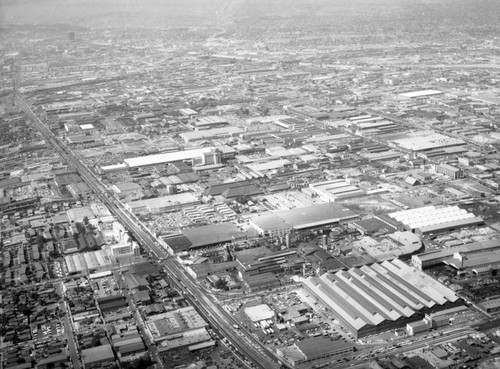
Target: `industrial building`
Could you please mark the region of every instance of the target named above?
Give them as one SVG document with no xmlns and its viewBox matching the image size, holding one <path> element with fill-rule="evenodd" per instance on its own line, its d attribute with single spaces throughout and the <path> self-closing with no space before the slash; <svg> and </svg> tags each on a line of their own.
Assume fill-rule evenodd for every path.
<svg viewBox="0 0 500 369">
<path fill-rule="evenodd" d="M 275 312 L 266 304 L 262 304 L 254 306 L 245 308 L 244 311 L 251 321 L 255 323 L 258 323 L 262 321 L 269 320 L 274 320 L 275 316 Z"/>
<path fill-rule="evenodd" d="M 221 223 L 217 224 L 214 224 L 192 228 L 188 228 L 181 231 L 180 233 L 164 236 L 160 239 L 160 243 L 166 248 L 169 253 L 173 255 L 190 251 L 194 251 L 202 249 L 215 248 L 219 247 L 224 244 L 245 238 L 247 236 L 242 232 L 232 223 Z"/>
<path fill-rule="evenodd" d="M 478 304 L 478 306 L 484 310 L 486 312 L 490 314 L 495 314 L 499 312 L 500 310 L 500 298 L 496 297 L 492 297 Z"/>
<path fill-rule="evenodd" d="M 369 117 L 365 120 L 360 120 L 355 122 L 356 134 L 360 136 L 370 136 L 392 132 L 402 129 L 398 125 L 393 122 L 388 120 L 376 119 L 369 120 Z"/>
<path fill-rule="evenodd" d="M 334 202 L 339 200 L 344 199 L 362 196 L 366 195 L 365 191 L 361 190 L 356 186 L 351 184 L 344 179 L 336 179 L 327 181 L 314 183 L 309 185 L 309 189 L 321 199 L 326 202 Z"/>
<path fill-rule="evenodd" d="M 152 316 L 146 322 L 146 327 L 155 342 L 174 339 L 182 334 L 190 331 L 201 332 L 205 332 L 205 329 L 208 325 L 192 306 L 186 307 Z M 199 342 L 188 342 L 191 344 Z"/>
<path fill-rule="evenodd" d="M 263 191 L 255 185 L 249 181 L 236 181 L 233 182 L 214 184 L 206 188 L 204 194 L 207 196 L 221 196 L 227 199 L 231 199 L 236 198 L 239 196 L 253 196 L 264 193 Z"/>
<path fill-rule="evenodd" d="M 197 205 L 201 203 L 199 197 L 192 193 L 186 192 L 187 193 L 182 193 L 147 199 L 128 202 L 125 204 L 125 208 L 134 214 L 145 214 L 175 211 L 187 206 Z"/>
<path fill-rule="evenodd" d="M 389 217 L 396 220 L 404 225 L 409 231 L 423 235 L 453 230 L 469 226 L 479 225 L 484 223 L 483 219 L 456 206 L 450 206 L 436 207 L 433 205 L 419 208 L 395 212 L 388 214 Z"/>
<path fill-rule="evenodd" d="M 436 251 L 431 251 L 412 256 L 412 266 L 420 270 L 435 266 L 446 262 L 446 260 L 451 259 L 456 252 L 464 256 L 468 257 L 473 254 L 486 255 L 493 251 L 497 251 L 500 250 L 500 240 L 498 239 L 493 240 L 473 243 L 453 247 Z"/>
<path fill-rule="evenodd" d="M 351 223 L 351 226 L 358 230 L 362 235 L 369 235 L 392 232 L 398 230 L 394 225 L 388 223 L 377 217 L 372 218 L 364 219 Z"/>
<path fill-rule="evenodd" d="M 95 270 L 100 271 L 109 269 L 113 262 L 113 261 L 109 254 L 107 254 L 111 252 L 107 250 L 98 250 L 90 252 L 82 253 L 77 253 L 65 256 L 65 260 L 67 268 L 68 274 L 81 273 L 88 274 L 90 270 Z"/>
<path fill-rule="evenodd" d="M 275 171 L 284 168 L 289 167 L 293 164 L 290 160 L 284 159 L 278 159 L 276 160 L 271 160 L 264 162 L 257 162 L 244 165 L 247 167 L 247 168 L 261 176 L 263 176 L 267 173 L 271 171 Z"/>
<path fill-rule="evenodd" d="M 451 179 L 458 179 L 463 177 L 463 172 L 461 168 L 453 166 L 454 165 L 445 164 L 441 164 L 436 166 L 436 173 L 440 173 L 445 175 Z"/>
<path fill-rule="evenodd" d="M 210 139 L 214 139 L 227 138 L 236 136 L 241 133 L 245 132 L 244 130 L 238 127 L 230 126 L 225 127 L 216 128 L 185 132 L 178 134 L 182 139 L 187 142 L 191 142 Z"/>
<path fill-rule="evenodd" d="M 393 260 L 334 273 L 326 273 L 318 277 L 310 277 L 303 281 L 304 288 L 313 296 L 331 311 L 334 317 L 357 338 L 393 329 L 405 327 L 407 323 L 421 319 L 422 315 L 462 304 L 461 300 L 453 291 L 432 278 L 414 268 L 407 265 L 398 259 Z"/>
<path fill-rule="evenodd" d="M 321 337 L 314 337 L 295 342 L 293 345 L 277 349 L 277 354 L 284 359 L 295 368 L 309 367 L 316 362 L 326 361 L 330 358 L 353 352 L 355 347 L 353 343 L 342 340 L 333 340 L 329 338 Z"/>
<path fill-rule="evenodd" d="M 204 148 L 180 151 L 130 158 L 124 160 L 125 165 L 129 168 L 134 168 L 151 166 L 164 164 L 181 161 L 188 161 L 192 166 L 203 165 L 221 164 L 221 155 L 219 151 L 214 148 L 208 147 L 209 148 Z"/>
<path fill-rule="evenodd" d="M 250 224 L 261 234 L 265 236 L 276 237 L 280 237 L 284 236 L 292 231 L 305 231 L 316 228 L 336 225 L 340 223 L 355 219 L 359 217 L 356 213 L 342 206 L 330 203 L 316 205 L 273 212 L 269 212 L 255 216 L 250 220 Z"/>
<path fill-rule="evenodd" d="M 197 131 L 218 128 L 225 127 L 229 125 L 229 123 L 226 118 L 218 116 L 205 116 L 203 117 L 199 117 L 194 123 L 194 127 Z M 188 109 L 184 109 L 182 110 L 186 110 Z"/>
<path fill-rule="evenodd" d="M 121 182 L 115 184 L 111 186 L 111 189 L 118 195 L 122 197 L 129 196 L 127 197 L 132 197 L 138 199 L 142 198 L 143 196 L 142 187 L 138 184 L 134 182 Z"/>
<path fill-rule="evenodd" d="M 240 270 L 239 277 L 248 287 L 252 291 L 274 287 L 281 285 L 278 275 L 288 272 L 291 273 L 298 273 L 303 269 L 304 265 L 303 259 L 298 257 L 296 251 L 292 250 L 285 250 L 272 253 L 264 256 L 258 257 L 253 260 L 245 260 L 237 256 L 236 257 L 240 265 Z"/>
<path fill-rule="evenodd" d="M 431 132 L 421 132 L 411 135 L 401 135 L 401 138 L 392 139 L 393 144 L 407 150 L 415 152 L 426 152 L 439 149 L 460 147 L 467 143 L 463 140 L 458 138 L 450 137 L 439 133 Z"/>
<path fill-rule="evenodd" d="M 432 90 L 428 89 L 430 90 L 423 90 L 408 92 L 402 93 L 398 95 L 401 96 L 405 98 L 414 99 L 424 99 L 433 96 L 442 95 L 443 93 L 442 91 L 436 90 Z"/>
</svg>

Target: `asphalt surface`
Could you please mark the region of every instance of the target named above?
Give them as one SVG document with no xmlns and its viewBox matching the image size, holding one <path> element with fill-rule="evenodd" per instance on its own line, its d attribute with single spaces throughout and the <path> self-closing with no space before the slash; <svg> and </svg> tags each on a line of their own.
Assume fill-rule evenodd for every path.
<svg viewBox="0 0 500 369">
<path fill-rule="evenodd" d="M 66 302 L 67 301 L 61 301 L 59 304 L 60 309 L 62 309 L 65 313 L 63 319 L 64 328 L 67 341 L 67 345 L 69 352 L 70 357 L 73 364 L 73 369 L 80 369 L 81 367 L 78 352 L 77 344 L 75 340 L 75 337 L 72 325 L 70 319 L 71 314 Z M 59 282 L 59 287 L 62 293 L 62 283 L 64 282 Z"/>
</svg>

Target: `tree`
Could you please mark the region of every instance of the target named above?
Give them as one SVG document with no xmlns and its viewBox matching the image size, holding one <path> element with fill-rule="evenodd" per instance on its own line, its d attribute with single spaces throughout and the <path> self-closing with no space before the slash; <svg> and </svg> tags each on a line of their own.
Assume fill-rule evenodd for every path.
<svg viewBox="0 0 500 369">
<path fill-rule="evenodd" d="M 32 311 L 24 304 L 18 304 L 18 311 L 23 314 L 29 317 L 31 315 Z"/>
<path fill-rule="evenodd" d="M 153 363 L 149 355 L 144 355 L 132 361 L 122 363 L 122 368 L 125 369 L 141 369 L 146 368 L 152 365 Z"/>
<path fill-rule="evenodd" d="M 242 194 L 242 195 L 237 196 L 235 200 L 239 203 L 242 204 L 246 204 L 250 199 L 248 195 L 246 195 Z"/>
<path fill-rule="evenodd" d="M 49 257 L 55 259 L 59 257 L 60 257 L 60 253 L 56 250 L 51 250 L 49 253 Z"/>
<path fill-rule="evenodd" d="M 224 279 L 218 279 L 216 283 L 214 285 L 215 288 L 220 289 L 225 289 L 227 286 L 227 281 Z"/>
</svg>

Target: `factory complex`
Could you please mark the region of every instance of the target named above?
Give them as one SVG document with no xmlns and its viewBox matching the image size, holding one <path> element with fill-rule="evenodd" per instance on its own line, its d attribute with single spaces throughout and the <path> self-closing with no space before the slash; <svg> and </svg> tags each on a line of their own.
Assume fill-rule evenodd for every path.
<svg viewBox="0 0 500 369">
<path fill-rule="evenodd" d="M 340 205 L 328 203 L 286 210 L 264 213 L 260 215 L 252 217 L 250 223 L 260 234 L 268 236 L 283 236 L 292 231 L 305 231 L 309 229 L 335 225 L 344 222 L 356 219 L 359 217 L 356 213 Z"/>
<path fill-rule="evenodd" d="M 456 293 L 432 278 L 399 260 L 394 260 L 333 273 L 326 273 L 318 277 L 310 277 L 303 281 L 303 287 L 329 309 L 337 320 L 356 338 L 362 337 L 393 329 L 404 327 L 409 322 L 421 319 L 424 314 L 449 308 L 462 303 Z"/>
<path fill-rule="evenodd" d="M 419 208 L 389 213 L 388 216 L 402 223 L 409 231 L 418 233 L 423 235 L 457 229 L 463 227 L 483 224 L 483 219 L 456 206 L 445 206 L 441 207 L 429 206 Z"/>
</svg>

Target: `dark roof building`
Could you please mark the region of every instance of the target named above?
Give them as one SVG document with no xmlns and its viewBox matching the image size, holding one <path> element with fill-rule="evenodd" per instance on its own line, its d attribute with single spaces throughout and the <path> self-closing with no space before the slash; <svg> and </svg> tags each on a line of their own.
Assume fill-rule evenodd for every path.
<svg viewBox="0 0 500 369">
<path fill-rule="evenodd" d="M 298 341 L 291 346 L 283 348 L 277 350 L 277 354 L 283 358 L 294 367 L 310 367 L 314 362 L 327 361 L 333 357 L 353 352 L 355 346 L 353 343 L 342 340 L 334 340 L 322 337 L 315 337 Z"/>
<path fill-rule="evenodd" d="M 240 196 L 252 196 L 264 193 L 264 192 L 249 181 L 236 181 L 238 182 L 223 183 L 210 186 L 205 191 L 205 196 L 222 196 L 227 199 L 231 199 Z"/>
<path fill-rule="evenodd" d="M 181 233 L 162 237 L 164 245 L 170 253 L 174 254 L 188 251 L 194 249 L 216 246 L 236 240 L 246 238 L 245 234 L 238 229 L 233 223 L 221 223 L 219 224 L 213 224 L 194 228 L 190 228 L 182 230 Z"/>
</svg>

